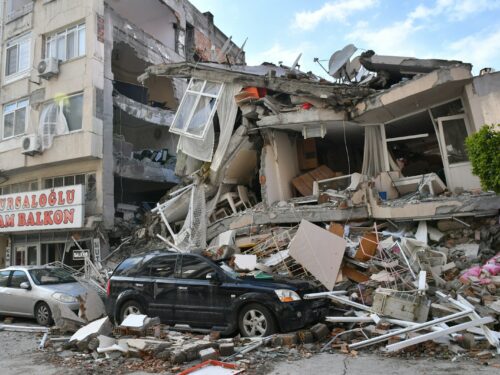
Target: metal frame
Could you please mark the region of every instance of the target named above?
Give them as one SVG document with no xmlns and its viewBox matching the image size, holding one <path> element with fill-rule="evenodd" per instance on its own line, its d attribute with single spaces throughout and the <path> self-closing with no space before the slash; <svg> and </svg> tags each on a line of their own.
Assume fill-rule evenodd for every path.
<svg viewBox="0 0 500 375">
<path fill-rule="evenodd" d="M 490 317 L 486 317 L 484 318 L 477 319 L 460 324 L 440 330 L 421 335 L 396 343 L 386 346 L 386 350 L 390 352 L 396 351 L 407 347 L 433 339 L 439 337 L 453 333 L 465 330 L 471 327 L 479 325 L 491 323 L 496 320 Z"/>
</svg>

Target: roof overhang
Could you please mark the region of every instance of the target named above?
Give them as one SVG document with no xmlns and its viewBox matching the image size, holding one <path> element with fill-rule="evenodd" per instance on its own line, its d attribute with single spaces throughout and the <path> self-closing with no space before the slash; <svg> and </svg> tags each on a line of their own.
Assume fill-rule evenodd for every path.
<svg viewBox="0 0 500 375">
<path fill-rule="evenodd" d="M 227 65 L 211 63 L 195 63 L 184 62 L 171 64 L 161 64 L 148 67 L 145 73 L 138 78 L 139 82 L 143 82 L 152 75 L 185 78 L 192 77 L 205 80 L 239 84 L 245 87 L 263 87 L 274 91 L 301 96 L 309 96 L 321 99 L 330 105 L 339 108 L 356 104 L 361 100 L 376 91 L 368 87 L 317 81 L 301 77 L 286 77 L 290 72 L 284 72 L 282 68 L 271 66 L 253 66 Z"/>
<path fill-rule="evenodd" d="M 364 99 L 355 106 L 351 113 L 352 120 L 361 123 L 374 124 L 387 122 L 424 109 L 434 105 L 462 95 L 465 85 L 472 80 L 472 76 L 469 65 L 461 65 L 449 68 L 443 68 L 394 86 L 387 90 L 371 95 Z"/>
</svg>

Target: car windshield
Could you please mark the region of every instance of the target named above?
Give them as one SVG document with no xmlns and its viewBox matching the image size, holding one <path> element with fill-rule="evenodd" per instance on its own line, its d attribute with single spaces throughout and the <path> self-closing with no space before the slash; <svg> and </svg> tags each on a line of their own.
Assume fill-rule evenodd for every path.
<svg viewBox="0 0 500 375">
<path fill-rule="evenodd" d="M 56 284 L 69 283 L 76 282 L 76 279 L 67 271 L 62 268 L 43 268 L 39 269 L 28 270 L 35 284 L 39 285 Z"/>
</svg>

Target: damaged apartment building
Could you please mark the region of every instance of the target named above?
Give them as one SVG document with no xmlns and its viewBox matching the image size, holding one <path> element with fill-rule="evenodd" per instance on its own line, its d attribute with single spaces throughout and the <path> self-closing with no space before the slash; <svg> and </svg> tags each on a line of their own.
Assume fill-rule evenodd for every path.
<svg viewBox="0 0 500 375">
<path fill-rule="evenodd" d="M 96 262 L 106 255 L 111 243 L 116 222 L 128 219 L 138 209 L 149 210 L 167 190 L 181 181 L 174 172 L 177 156 L 178 135 L 169 132 L 169 127 L 186 87 L 185 79 L 159 77 L 139 83 L 137 79 L 148 66 L 166 63 L 216 61 L 244 64 L 244 52 L 216 27 L 211 13 L 201 13 L 187 1 L 169 0 L 2 0 L 1 5 L 1 78 L 0 103 L 2 116 L 0 130 L 0 267 L 11 265 L 36 265 L 59 261 L 76 268 L 83 266 L 87 255 Z"/>
<path fill-rule="evenodd" d="M 304 219 L 315 223 L 387 221 L 397 227 L 397 222 L 449 219 L 462 223 L 465 217 L 496 216 L 500 207 L 500 198 L 494 193 L 481 191 L 480 181 L 473 173 L 464 144 L 465 138 L 487 124 L 499 123 L 500 73 L 484 68 L 479 76 L 472 76 L 472 65 L 458 61 L 423 59 L 378 55 L 370 50 L 351 60 L 356 48 L 351 44 L 331 57 L 329 69 L 335 83 L 298 70 L 296 62 L 292 67 L 264 63 L 258 66 L 212 63 L 169 63 L 149 67 L 139 80 L 146 83 L 155 80 L 189 78 L 190 82 L 169 131 L 181 135 L 175 173 L 184 180 L 152 211 L 159 214 L 173 242 L 161 239 L 184 250 L 234 243 L 234 236 L 256 235 L 262 227 L 295 226 Z"/>
</svg>

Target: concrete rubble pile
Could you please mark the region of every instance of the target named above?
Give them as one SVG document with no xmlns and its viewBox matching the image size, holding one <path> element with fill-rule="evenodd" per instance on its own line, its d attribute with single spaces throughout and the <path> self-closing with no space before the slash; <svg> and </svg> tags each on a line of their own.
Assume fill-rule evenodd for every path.
<svg viewBox="0 0 500 375">
<path fill-rule="evenodd" d="M 52 329 L 48 338 L 44 338 L 41 348 L 47 352 L 51 362 L 90 371 L 112 371 L 119 368 L 134 371 L 142 370 L 149 372 L 166 371 L 179 372 L 197 364 L 215 360 L 233 366 L 241 371 L 258 369 L 266 366 L 265 360 L 276 358 L 287 359 L 308 358 L 320 350 L 323 341 L 329 336 L 330 332 L 326 325 L 320 323 L 308 329 L 286 334 L 277 334 L 263 338 L 242 338 L 238 336 L 231 338 L 221 338 L 220 333 L 215 331 L 204 333 L 182 332 L 159 323 L 158 318 L 151 318 L 144 315 L 130 315 L 120 326 L 114 327 L 108 318 L 99 319 L 83 327 L 70 337 L 60 335 L 57 329 Z"/>
</svg>

